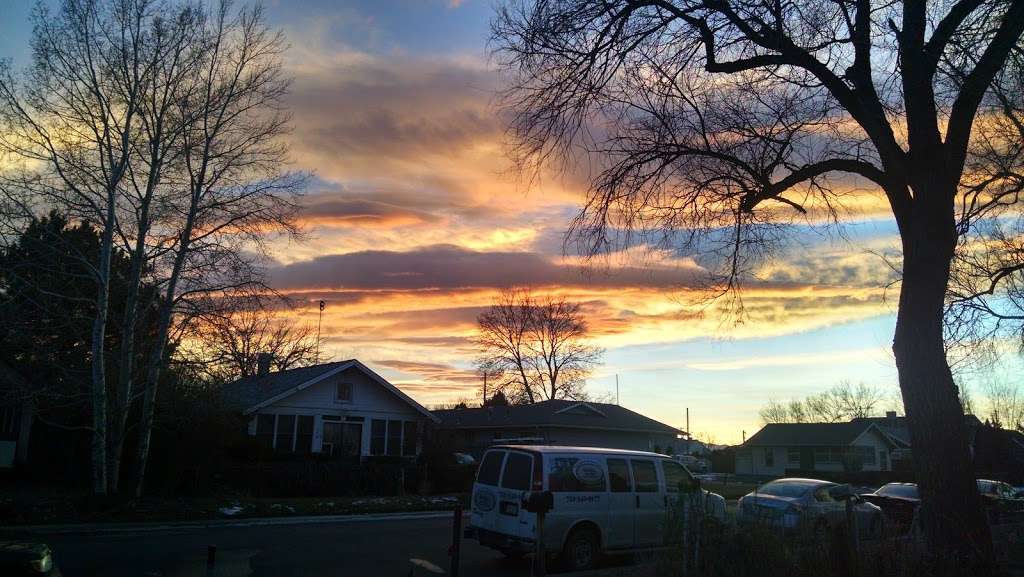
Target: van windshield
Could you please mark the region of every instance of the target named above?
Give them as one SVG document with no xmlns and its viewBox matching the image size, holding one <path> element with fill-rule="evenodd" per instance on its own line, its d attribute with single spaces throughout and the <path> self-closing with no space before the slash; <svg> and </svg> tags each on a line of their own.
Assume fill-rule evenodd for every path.
<svg viewBox="0 0 1024 577">
<path fill-rule="evenodd" d="M 478 470 L 477 482 L 484 485 L 497 486 L 505 453 L 504 451 L 488 451 L 485 455 Z"/>
</svg>

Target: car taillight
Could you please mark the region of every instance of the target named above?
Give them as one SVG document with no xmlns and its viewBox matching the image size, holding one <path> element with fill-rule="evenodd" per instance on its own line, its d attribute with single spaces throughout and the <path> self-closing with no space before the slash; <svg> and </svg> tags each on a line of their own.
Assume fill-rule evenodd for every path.
<svg viewBox="0 0 1024 577">
<path fill-rule="evenodd" d="M 543 466 L 542 461 L 543 459 L 541 454 L 534 454 L 533 465 L 532 490 L 537 491 L 543 490 Z"/>
</svg>

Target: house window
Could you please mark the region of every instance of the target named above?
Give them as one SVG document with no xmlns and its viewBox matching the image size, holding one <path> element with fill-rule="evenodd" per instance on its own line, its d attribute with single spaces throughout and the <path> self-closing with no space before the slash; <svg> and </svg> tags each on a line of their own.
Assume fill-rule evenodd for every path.
<svg viewBox="0 0 1024 577">
<path fill-rule="evenodd" d="M 373 418 L 371 426 L 371 444 L 370 451 L 371 455 L 385 455 L 386 435 L 386 431 L 387 421 Z"/>
<path fill-rule="evenodd" d="M 801 454 L 800 449 L 796 448 L 787 448 L 787 464 L 791 466 L 799 466 L 801 461 Z"/>
<path fill-rule="evenodd" d="M 312 450 L 312 443 L 314 427 L 314 420 L 313 416 L 307 415 L 303 415 L 298 417 L 295 447 L 296 452 L 302 454 L 309 454 Z"/>
<path fill-rule="evenodd" d="M 766 467 L 774 467 L 774 447 L 765 447 L 764 450 L 764 461 Z"/>
<path fill-rule="evenodd" d="M 296 415 L 278 415 L 275 448 L 276 452 L 292 452 L 294 448 L 296 420 Z"/>
<path fill-rule="evenodd" d="M 256 438 L 260 445 L 269 448 L 273 448 L 274 442 L 275 414 L 257 414 Z"/>
<path fill-rule="evenodd" d="M 352 402 L 352 383 L 346 382 L 338 382 L 336 385 L 336 402 Z"/>
<path fill-rule="evenodd" d="M 402 431 L 402 421 L 398 420 L 387 420 L 387 441 L 386 454 L 389 456 L 401 456 Z"/>
<path fill-rule="evenodd" d="M 888 453 L 884 450 L 878 450 L 878 456 L 879 468 L 884 471 L 889 470 L 888 457 Z"/>
<path fill-rule="evenodd" d="M 842 464 L 844 452 L 842 448 L 834 447 L 819 447 L 814 449 L 814 459 L 816 464 Z"/>
<path fill-rule="evenodd" d="M 418 439 L 418 423 L 414 421 L 405 421 L 403 425 L 402 456 L 415 456 Z"/>
</svg>

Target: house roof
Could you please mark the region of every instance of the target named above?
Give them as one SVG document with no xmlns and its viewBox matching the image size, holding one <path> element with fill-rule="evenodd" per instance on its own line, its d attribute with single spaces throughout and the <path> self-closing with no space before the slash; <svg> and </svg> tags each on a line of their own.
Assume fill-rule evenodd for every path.
<svg viewBox="0 0 1024 577">
<path fill-rule="evenodd" d="M 766 425 L 744 443 L 744 446 L 848 446 L 869 429 L 878 427 L 873 422 L 856 420 L 849 422 L 827 423 L 771 423 Z M 880 430 L 881 434 L 897 445 L 897 440 L 890 437 Z"/>
<path fill-rule="evenodd" d="M 683 431 L 620 406 L 611 404 L 562 400 L 550 400 L 523 405 L 441 410 L 433 411 L 441 420 L 441 428 L 475 429 L 537 427 L 557 427 L 613 430 L 678 435 Z"/>
<path fill-rule="evenodd" d="M 226 385 L 221 389 L 221 398 L 226 408 L 240 411 L 244 414 L 249 414 L 313 385 L 331 376 L 352 368 L 359 370 L 431 420 L 437 422 L 437 417 L 388 381 L 356 359 L 326 363 L 242 378 Z"/>
<path fill-rule="evenodd" d="M 884 417 L 858 417 L 851 420 L 852 423 L 872 423 L 879 427 L 885 434 L 892 438 L 909 447 L 911 443 L 909 428 L 906 417 L 902 416 L 886 416 Z M 973 439 L 974 431 L 982 424 L 976 416 L 968 414 L 964 416 L 965 423 L 968 427 L 968 434 Z"/>
</svg>

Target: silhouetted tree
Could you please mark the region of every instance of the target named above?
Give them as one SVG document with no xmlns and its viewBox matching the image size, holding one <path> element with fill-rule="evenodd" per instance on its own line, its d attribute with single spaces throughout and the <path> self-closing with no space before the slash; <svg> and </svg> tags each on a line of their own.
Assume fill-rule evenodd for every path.
<svg viewBox="0 0 1024 577">
<path fill-rule="evenodd" d="M 1024 0 L 960 0 L 948 3 L 910 2 L 876 3 L 866 0 L 767 2 L 739 0 L 510 0 L 500 10 L 493 24 L 497 59 L 510 76 L 505 100 L 516 144 L 512 154 L 526 170 L 546 163 L 584 159 L 597 163 L 588 198 L 570 233 L 585 254 L 609 253 L 638 243 L 662 245 L 699 256 L 717 293 L 735 295 L 755 267 L 786 234 L 786 223 L 840 214 L 842 191 L 867 183 L 883 192 L 898 226 L 902 247 L 900 298 L 893 347 L 914 450 L 916 473 L 924 503 L 922 520 L 929 551 L 937 558 L 939 573 L 971 574 L 992 569 L 993 547 L 971 468 L 963 411 L 945 353 L 944 315 L 951 270 L 959 253 L 997 249 L 984 244 L 960 242 L 996 216 L 1014 210 L 1021 184 L 1022 83 Z"/>
<path fill-rule="evenodd" d="M 492 308 L 478 316 L 478 334 L 476 338 L 481 354 L 479 363 L 508 376 L 495 390 L 511 391 L 513 402 L 532 403 L 539 399 L 578 398 L 582 396 L 585 379 L 599 362 L 603 350 L 587 343 L 588 331 L 579 304 L 548 296 L 536 299 L 527 289 L 513 289 L 502 293 Z"/>
</svg>

